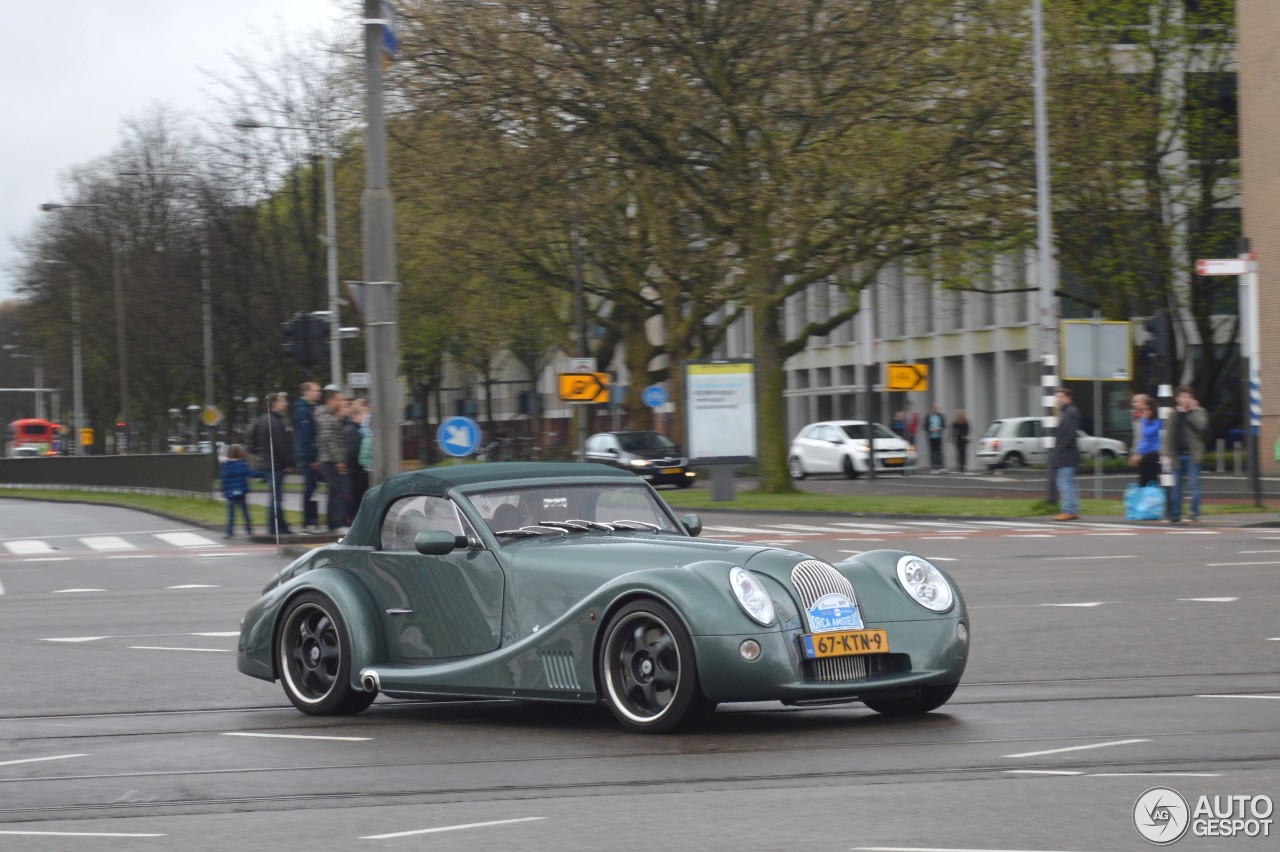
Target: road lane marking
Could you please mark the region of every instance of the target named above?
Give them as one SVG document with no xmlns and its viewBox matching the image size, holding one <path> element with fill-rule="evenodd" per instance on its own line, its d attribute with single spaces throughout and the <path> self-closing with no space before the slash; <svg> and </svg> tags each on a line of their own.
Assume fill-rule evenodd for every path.
<svg viewBox="0 0 1280 852">
<path fill-rule="evenodd" d="M 885 847 L 853 847 L 854 852 L 1056 852 L 1054 850 L 1030 850 L 996 849 L 991 848 L 983 849 L 978 849 L 951 847 Z M 1057 850 L 1057 852 L 1065 852 L 1062 850 Z"/>
<path fill-rule="evenodd" d="M 0 595 L 6 594 L 5 593 L 5 592 L 2 581 L 1 583 L 0 581 Z"/>
<path fill-rule="evenodd" d="M 166 587 L 167 590 L 198 589 L 219 588 L 218 586 L 205 584 L 185 584 L 181 585 L 177 585 Z"/>
<path fill-rule="evenodd" d="M 1194 598 L 1178 599 L 1179 601 L 1186 602 L 1234 602 L 1240 599 L 1237 597 L 1206 597 L 1202 598 Z"/>
<path fill-rule="evenodd" d="M 0 766 L 5 766 L 30 763 L 42 762 L 74 758 L 85 757 L 89 756 L 88 754 L 79 753 L 75 754 L 69 754 L 43 757 L 11 760 L 7 761 L 0 761 Z"/>
<path fill-rule="evenodd" d="M 1256 694 L 1202 694 L 1194 697 L 1203 698 L 1229 698 L 1252 699 L 1259 699 L 1280 700 L 1280 695 Z"/>
<path fill-rule="evenodd" d="M 1239 562 L 1217 563 L 1207 563 L 1205 567 L 1229 567 L 1252 566 L 1280 565 L 1280 561 L 1259 561 L 1257 562 Z"/>
<path fill-rule="evenodd" d="M 1237 552 L 1243 555 L 1246 554 L 1251 555 L 1280 553 L 1280 550 L 1243 550 Z"/>
<path fill-rule="evenodd" d="M 0 830 L 0 835 L 9 836 L 34 836 L 57 837 L 92 837 L 115 838 L 155 838 L 163 837 L 167 835 L 155 833 L 120 833 L 98 832 L 71 832 Z"/>
<path fill-rule="evenodd" d="M 23 562 L 46 562 L 67 561 L 71 561 L 72 557 L 66 556 L 61 556 L 59 557 L 36 557 L 24 559 Z"/>
<path fill-rule="evenodd" d="M 370 741 L 370 737 L 327 736 L 317 735 L 276 734 L 268 733 L 241 732 L 224 732 L 220 735 L 229 736 L 259 738 L 274 738 L 308 740 L 342 741 L 355 742 Z"/>
<path fill-rule="evenodd" d="M 1137 535 L 1137 532 L 1087 532 L 1083 534 L 1087 537 L 1108 537 L 1131 536 Z"/>
<path fill-rule="evenodd" d="M 157 558 L 155 554 L 128 554 L 126 555 L 116 555 L 106 557 L 112 560 L 128 560 L 151 559 Z"/>
<path fill-rule="evenodd" d="M 924 536 L 919 540 L 926 541 L 955 540 L 967 540 L 967 536 L 961 535 L 955 535 L 951 536 Z"/>
<path fill-rule="evenodd" d="M 1009 538 L 1051 538 L 1055 537 L 1051 534 L 1030 533 L 1032 534 L 1012 534 L 1005 537 Z"/>
<path fill-rule="evenodd" d="M 204 632 L 187 634 L 194 636 L 219 638 L 224 637 L 237 637 L 240 635 L 239 631 L 225 631 L 223 632 Z"/>
<path fill-rule="evenodd" d="M 1006 774 L 1038 775 L 1046 776 L 1076 776 L 1085 774 L 1081 771 L 1055 770 L 1034 770 L 1019 769 L 1015 770 L 1005 770 Z"/>
<path fill-rule="evenodd" d="M 41 640 L 43 641 L 58 642 L 75 643 L 97 641 L 108 638 L 103 636 L 88 636 L 84 637 L 47 638 Z"/>
<path fill-rule="evenodd" d="M 118 536 L 91 536 L 79 538 L 80 542 L 91 549 L 97 551 L 126 550 L 134 550 L 138 547 Z"/>
<path fill-rule="evenodd" d="M 1091 773 L 1086 777 L 1195 777 L 1212 778 L 1221 777 L 1222 773 L 1171 772 L 1170 772 L 1116 772 L 1112 773 Z"/>
<path fill-rule="evenodd" d="M 1032 757 L 1103 748 L 1130 744 L 1150 742 L 1148 739 L 1131 739 L 1119 740 L 1053 749 L 1005 755 L 1006 758 L 1019 758 Z"/>
<path fill-rule="evenodd" d="M 105 589 L 97 588 L 70 588 L 68 589 L 53 590 L 51 593 L 55 594 L 70 593 L 103 592 L 107 591 Z"/>
<path fill-rule="evenodd" d="M 1139 557 L 1136 555 L 1079 555 L 1056 557 L 1044 557 L 1042 561 L 1064 561 L 1087 560 L 1129 559 L 1135 559 Z"/>
<path fill-rule="evenodd" d="M 1116 602 L 1101 601 L 1099 602 L 1058 603 L 1039 604 L 1036 606 L 1057 607 L 1070 607 L 1091 608 L 1100 606 L 1109 603 L 1114 603 Z"/>
<path fill-rule="evenodd" d="M 167 543 L 177 547 L 224 547 L 225 545 L 192 532 L 167 532 L 163 533 L 156 533 L 155 537 Z"/>
<path fill-rule="evenodd" d="M 142 646 L 129 646 L 130 649 L 147 650 L 174 651 L 208 652 L 219 653 L 230 653 L 229 649 L 196 648 L 186 647 L 143 646 Z"/>
<path fill-rule="evenodd" d="M 544 820 L 548 817 L 527 817 L 521 818 L 474 823 L 415 830 L 378 835 L 364 836 L 359 839 L 393 839 L 418 835 L 478 828 Z"/>
<path fill-rule="evenodd" d="M 54 552 L 55 548 L 44 541 L 36 540 L 16 540 L 4 542 L 5 549 L 12 553 L 21 555 L 24 554 L 47 553 Z"/>
<path fill-rule="evenodd" d="M 935 556 L 927 556 L 926 559 L 932 562 L 952 562 L 956 561 L 956 558 L 949 557 Z"/>
</svg>

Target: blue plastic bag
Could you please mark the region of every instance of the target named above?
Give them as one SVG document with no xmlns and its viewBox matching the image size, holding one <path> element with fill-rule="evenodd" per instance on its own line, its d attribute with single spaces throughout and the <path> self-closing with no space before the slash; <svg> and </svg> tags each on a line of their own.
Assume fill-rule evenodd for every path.
<svg viewBox="0 0 1280 852">
<path fill-rule="evenodd" d="M 1163 517 L 1166 501 L 1164 489 L 1153 483 L 1139 487 L 1136 483 L 1131 483 L 1126 490 L 1125 495 L 1126 520 L 1158 520 Z"/>
</svg>

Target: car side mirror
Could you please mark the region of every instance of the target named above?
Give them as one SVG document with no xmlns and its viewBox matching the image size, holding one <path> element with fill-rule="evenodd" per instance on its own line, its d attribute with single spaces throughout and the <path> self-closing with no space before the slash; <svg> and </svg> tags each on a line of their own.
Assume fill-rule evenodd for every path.
<svg viewBox="0 0 1280 852">
<path fill-rule="evenodd" d="M 620 453 L 616 448 L 609 447 L 604 452 L 609 455 L 616 456 Z"/>
<path fill-rule="evenodd" d="M 415 550 L 422 555 L 445 555 L 452 552 L 458 545 L 458 537 L 447 531 L 433 531 L 419 532 L 415 538 Z"/>
<path fill-rule="evenodd" d="M 702 522 L 698 514 L 691 514 L 682 515 L 679 519 L 682 525 L 691 536 L 695 537 L 699 536 L 703 528 Z"/>
</svg>

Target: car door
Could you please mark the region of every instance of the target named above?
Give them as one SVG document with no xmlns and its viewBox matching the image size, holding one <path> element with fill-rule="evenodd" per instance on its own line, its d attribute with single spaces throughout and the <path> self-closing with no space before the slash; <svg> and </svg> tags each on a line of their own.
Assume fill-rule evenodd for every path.
<svg viewBox="0 0 1280 852">
<path fill-rule="evenodd" d="M 367 563 L 368 585 L 377 605 L 392 662 L 413 663 L 471 656 L 495 650 L 500 646 L 505 576 L 493 553 L 487 550 L 458 549 L 444 556 L 418 554 L 413 545 L 417 533 L 436 529 L 476 538 L 475 532 L 447 498 L 411 494 L 391 504 L 383 521 L 379 549 L 370 554 Z"/>
<path fill-rule="evenodd" d="M 1015 434 L 1010 451 L 1017 451 L 1027 464 L 1044 463 L 1047 458 L 1047 452 L 1043 422 L 1040 418 L 1026 418 L 1015 423 Z"/>
<path fill-rule="evenodd" d="M 829 425 L 823 424 L 815 427 L 813 431 L 812 452 L 813 465 L 812 470 L 825 473 L 839 471 L 841 463 L 843 444 L 843 439 L 838 430 Z"/>
</svg>

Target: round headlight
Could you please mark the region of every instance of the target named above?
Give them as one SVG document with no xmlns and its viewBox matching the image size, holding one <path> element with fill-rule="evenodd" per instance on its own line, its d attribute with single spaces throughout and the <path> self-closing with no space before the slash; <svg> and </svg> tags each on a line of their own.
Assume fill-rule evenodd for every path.
<svg viewBox="0 0 1280 852">
<path fill-rule="evenodd" d="M 951 586 L 935 566 L 919 556 L 908 555 L 900 558 L 897 564 L 897 576 L 906 593 L 920 605 L 934 612 L 944 612 L 950 609 L 954 602 L 954 594 Z"/>
<path fill-rule="evenodd" d="M 730 585 L 739 604 L 749 616 L 763 626 L 771 625 L 775 617 L 773 605 L 770 597 L 757 577 L 748 570 L 736 566 L 730 569 L 729 577 Z"/>
</svg>

